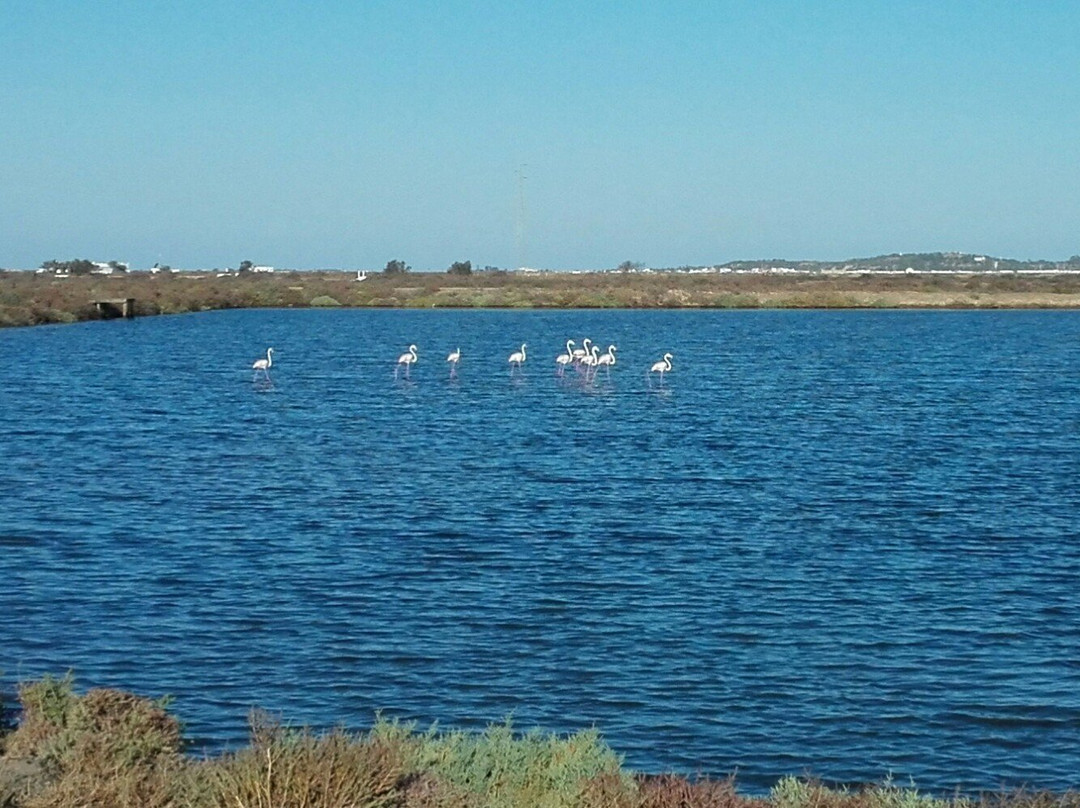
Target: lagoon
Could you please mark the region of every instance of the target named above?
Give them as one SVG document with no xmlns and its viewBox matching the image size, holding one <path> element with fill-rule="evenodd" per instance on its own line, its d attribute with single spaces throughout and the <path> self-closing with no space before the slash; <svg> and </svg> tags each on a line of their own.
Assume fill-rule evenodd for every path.
<svg viewBox="0 0 1080 808">
<path fill-rule="evenodd" d="M 0 668 L 5 683 L 73 668 L 80 686 L 117 686 L 150 696 L 168 693 L 197 746 L 214 750 L 246 740 L 246 712 L 255 705 L 314 726 L 368 726 L 374 713 L 472 728 L 512 715 L 517 726 L 569 731 L 595 725 L 633 769 L 737 776 L 742 789 L 764 790 L 782 775 L 808 772 L 846 783 L 894 777 L 936 791 L 1021 785 L 1059 789 L 1077 785 L 1075 742 L 1080 725 L 1080 546 L 1077 541 L 1080 506 L 1080 311 L 418 311 L 358 309 L 237 311 L 0 331 Z M 554 374 L 566 338 L 618 344 L 618 364 L 591 384 Z M 394 360 L 413 342 L 420 350 L 409 380 L 394 379 Z M 272 385 L 252 380 L 251 362 L 275 347 Z M 667 350 L 676 366 L 662 388 L 644 372 Z M 525 341 L 530 349 L 523 373 L 512 376 L 505 359 Z M 461 346 L 459 378 L 450 381 L 444 356 Z"/>
</svg>

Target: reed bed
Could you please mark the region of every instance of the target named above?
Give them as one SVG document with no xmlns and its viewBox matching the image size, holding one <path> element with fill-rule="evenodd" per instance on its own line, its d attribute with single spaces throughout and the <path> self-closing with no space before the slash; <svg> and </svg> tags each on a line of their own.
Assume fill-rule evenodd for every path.
<svg viewBox="0 0 1080 808">
<path fill-rule="evenodd" d="M 167 711 L 167 704 L 111 689 L 93 689 L 79 696 L 70 676 L 23 683 L 18 690 L 18 723 L 4 723 L 0 761 L 0 807 L 12 808 L 444 808 L 1080 808 L 1080 794 L 1039 791 L 936 797 L 886 781 L 857 789 L 828 787 L 812 779 L 783 777 L 766 797 L 740 795 L 733 779 L 688 778 L 672 774 L 653 776 L 630 772 L 594 728 L 564 737 L 538 731 L 518 732 L 509 721 L 475 732 L 428 730 L 378 717 L 369 732 L 351 733 L 341 729 L 320 733 L 286 726 L 262 713 L 251 715 L 251 744 L 241 749 L 202 759 L 187 754 L 179 722 Z"/>
</svg>

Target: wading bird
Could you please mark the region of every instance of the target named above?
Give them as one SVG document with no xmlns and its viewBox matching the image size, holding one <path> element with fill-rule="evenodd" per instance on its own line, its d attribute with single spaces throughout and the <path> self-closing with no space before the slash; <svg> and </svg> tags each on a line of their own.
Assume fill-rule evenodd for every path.
<svg viewBox="0 0 1080 808">
<path fill-rule="evenodd" d="M 598 346 L 593 345 L 590 350 L 590 352 L 581 359 L 581 365 L 585 367 L 585 380 L 587 384 L 590 380 L 590 371 L 596 367 L 598 362 L 598 354 L 599 350 Z"/>
<path fill-rule="evenodd" d="M 572 350 L 572 357 L 573 361 L 580 362 L 589 354 L 589 347 L 592 341 L 588 338 L 584 338 L 582 342 L 582 347 Z"/>
<path fill-rule="evenodd" d="M 267 349 L 267 355 L 265 359 L 259 359 L 254 362 L 252 366 L 254 372 L 253 375 L 253 381 L 258 375 L 259 371 L 262 371 L 266 379 L 270 380 L 269 370 L 272 365 L 272 354 L 274 350 L 272 347 Z"/>
<path fill-rule="evenodd" d="M 453 377 L 456 375 L 456 368 L 461 356 L 461 350 L 459 346 L 455 351 L 450 353 L 447 357 L 447 362 L 450 363 L 450 376 Z"/>
<path fill-rule="evenodd" d="M 596 364 L 597 370 L 600 366 L 604 366 L 608 376 L 610 376 L 610 367 L 616 364 L 615 352 L 618 348 L 614 345 L 610 345 L 606 353 L 598 357 Z"/>
<path fill-rule="evenodd" d="M 519 370 L 526 359 L 526 344 L 523 343 L 520 351 L 512 353 L 507 360 L 511 366 L 511 374 L 513 374 L 515 367 Z"/>
<path fill-rule="evenodd" d="M 660 383 L 663 385 L 664 373 L 672 371 L 672 365 L 671 361 L 672 357 L 672 353 L 665 353 L 663 359 L 653 364 L 648 373 L 658 372 L 660 375 Z"/>
<path fill-rule="evenodd" d="M 574 345 L 574 340 L 567 340 L 566 347 L 566 353 L 560 355 L 556 357 L 556 364 L 558 365 L 559 375 L 563 375 L 566 366 L 574 362 L 572 346 Z"/>
<path fill-rule="evenodd" d="M 406 375 L 408 379 L 411 365 L 417 361 L 417 348 L 415 344 L 410 344 L 408 351 L 400 356 L 395 367 L 395 380 L 401 365 L 405 365 Z"/>
</svg>

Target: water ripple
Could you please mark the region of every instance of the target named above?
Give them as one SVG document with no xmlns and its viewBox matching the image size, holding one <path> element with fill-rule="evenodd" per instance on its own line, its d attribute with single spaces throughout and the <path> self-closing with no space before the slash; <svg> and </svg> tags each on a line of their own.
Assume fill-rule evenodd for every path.
<svg viewBox="0 0 1080 808">
<path fill-rule="evenodd" d="M 513 713 L 518 724 L 567 731 L 595 724 L 633 768 L 719 775 L 737 771 L 744 788 L 761 791 L 782 775 L 812 771 L 833 782 L 913 778 L 922 789 L 1077 786 L 1074 743 L 1080 724 L 1080 564 L 1075 517 L 1080 510 L 1080 377 L 1075 373 L 1080 314 L 1068 312 L 568 312 L 238 311 L 174 318 L 0 331 L 0 347 L 18 360 L 0 365 L 0 660 L 5 682 L 74 667 L 82 685 L 116 685 L 151 696 L 169 692 L 199 749 L 244 742 L 246 712 L 255 704 L 314 726 L 367 726 L 376 710 L 425 723 L 479 727 Z M 591 386 L 573 372 L 559 380 L 552 362 L 566 338 L 586 334 L 620 346 L 617 368 Z M 277 347 L 273 384 L 253 383 L 248 367 L 269 343 Z M 675 352 L 675 369 L 660 390 L 643 372 L 665 349 Z M 409 381 L 393 379 L 393 359 L 412 341 L 421 347 Z M 523 341 L 536 348 L 523 372 L 511 378 L 504 358 Z M 461 344 L 459 377 L 451 381 L 441 357 Z"/>
</svg>

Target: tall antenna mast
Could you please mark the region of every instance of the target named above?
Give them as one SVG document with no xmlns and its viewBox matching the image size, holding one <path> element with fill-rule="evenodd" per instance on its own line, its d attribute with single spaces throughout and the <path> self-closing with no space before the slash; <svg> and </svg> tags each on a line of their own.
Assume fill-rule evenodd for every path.
<svg viewBox="0 0 1080 808">
<path fill-rule="evenodd" d="M 526 178 L 524 171 L 527 166 L 523 164 L 516 172 L 518 197 L 517 202 L 517 213 L 515 227 L 516 243 L 518 255 L 518 265 L 519 269 L 527 267 L 526 256 L 526 212 L 524 183 Z"/>
</svg>

